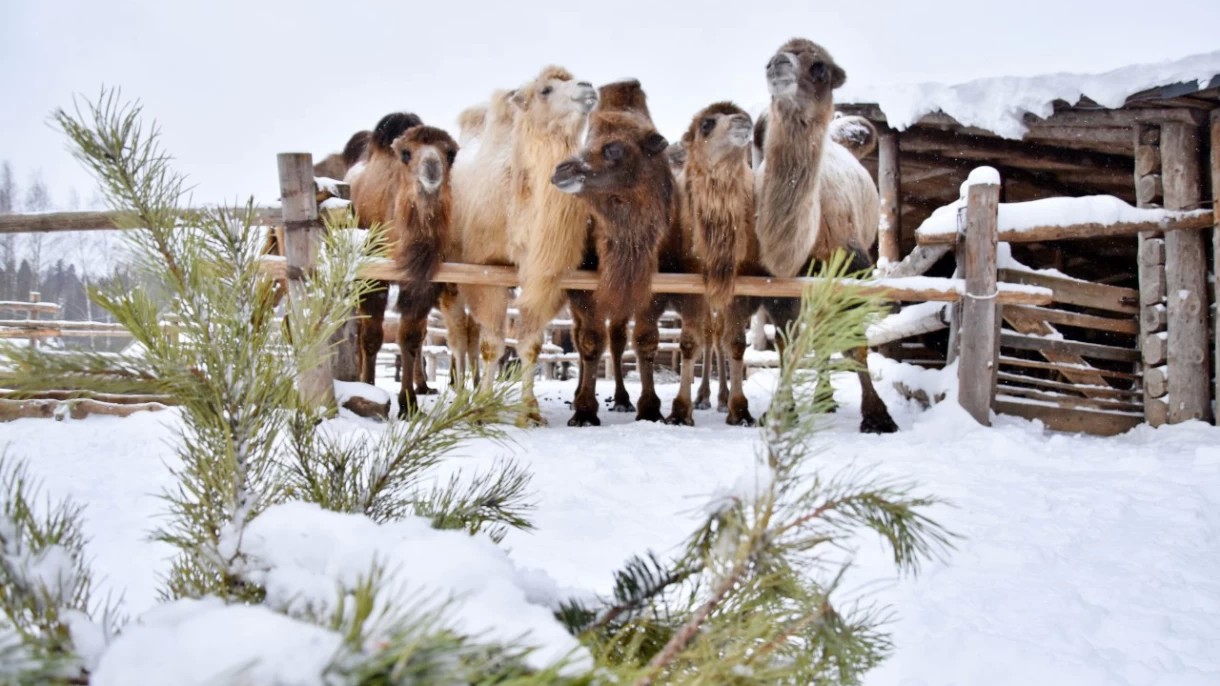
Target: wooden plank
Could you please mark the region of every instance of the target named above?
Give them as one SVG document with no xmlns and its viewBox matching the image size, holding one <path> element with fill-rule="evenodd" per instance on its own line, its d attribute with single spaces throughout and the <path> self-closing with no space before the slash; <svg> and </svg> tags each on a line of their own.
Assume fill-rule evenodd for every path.
<svg viewBox="0 0 1220 686">
<path fill-rule="evenodd" d="M 39 233 L 73 231 L 104 230 L 113 230 L 129 227 L 120 225 L 124 213 L 116 212 L 82 211 L 84 212 L 65 212 L 0 215 L 0 234 L 34 232 Z M 279 223 L 282 210 L 278 208 L 255 208 L 255 217 L 257 224 L 274 225 Z M 197 213 L 205 209 L 183 210 L 184 214 Z"/>
<path fill-rule="evenodd" d="M 905 302 L 954 302 L 960 298 L 965 284 L 960 280 L 929 277 L 908 278 L 904 277 L 842 281 L 868 295 L 875 295 L 886 300 Z M 515 267 L 453 263 L 442 263 L 435 278 L 435 282 L 494 286 L 510 288 L 519 285 Z M 818 282 L 816 277 L 781 278 L 741 276 L 736 279 L 735 294 L 741 296 L 800 298 L 805 288 Z M 703 277 L 698 274 L 657 273 L 653 275 L 652 292 L 696 295 L 705 293 Z M 1000 304 L 1041 305 L 1049 304 L 1053 298 L 1049 289 L 1034 290 L 1001 282 L 996 301 Z M 395 281 L 404 275 L 391 260 L 373 258 L 356 273 L 362 278 Z M 558 285 L 565 290 L 595 290 L 598 279 L 597 271 L 573 270 L 561 278 Z M 273 278 L 284 278 L 286 268 L 284 258 L 263 255 L 260 259 L 263 272 Z"/>
<path fill-rule="evenodd" d="M 1001 333 L 1001 346 L 1022 350 L 1065 353 L 1077 356 L 1125 362 L 1137 362 L 1140 358 L 1139 352 L 1135 350 L 1106 345 L 1054 339 L 1010 333 Z"/>
<path fill-rule="evenodd" d="M 901 202 L 900 189 L 901 183 L 899 159 L 899 141 L 898 134 L 891 130 L 886 130 L 880 135 L 878 153 L 878 179 L 880 198 L 880 223 L 878 235 L 878 254 L 880 259 L 893 263 L 900 259 L 899 241 L 901 233 Z"/>
<path fill-rule="evenodd" d="M 1001 356 L 999 360 L 1000 367 L 1007 366 L 1040 369 L 1057 372 L 1061 374 L 1086 374 L 1099 378 L 1103 377 L 1108 378 L 1126 380 L 1139 380 L 1140 376 L 1134 373 L 1114 371 L 1085 364 L 1083 369 L 1078 365 L 1060 364 L 1020 358 Z"/>
<path fill-rule="evenodd" d="M 1053 407 L 1007 399 L 997 399 L 996 406 L 997 413 L 1022 417 L 1028 419 L 1037 419 L 1043 422 L 1047 428 L 1055 431 L 1106 436 L 1120 435 L 1142 423 L 1142 418 L 1135 415 L 1119 414 L 1070 408 Z"/>
<path fill-rule="evenodd" d="M 1082 386 L 1077 384 L 1065 383 L 1008 372 L 998 372 L 997 380 L 1015 383 L 1027 384 L 1051 390 L 1078 393 L 1084 393 Z M 1119 399 L 1142 398 L 1142 391 L 1112 388 L 1108 386 L 1088 386 L 1089 395 L 1098 398 Z"/>
<path fill-rule="evenodd" d="M 1118 222 L 1110 224 L 1086 223 L 1063 226 L 1048 225 L 1013 229 L 1001 229 L 998 240 L 1013 243 L 1108 238 L 1135 236 L 1142 232 L 1152 231 L 1174 233 L 1192 233 L 1213 227 L 1216 221 L 1212 213 L 1204 211 L 1191 211 L 1169 216 L 1157 221 L 1133 222 Z M 948 233 L 937 233 L 927 234 L 916 232 L 919 245 L 952 244 L 953 235 Z"/>
<path fill-rule="evenodd" d="M 55 303 L 38 302 L 0 301 L 0 311 L 8 311 L 21 312 L 29 314 L 57 314 L 61 307 Z"/>
<path fill-rule="evenodd" d="M 280 153 L 277 158 L 279 173 L 283 220 L 285 225 L 285 258 L 290 298 L 303 298 L 305 287 L 304 276 L 312 270 L 318 243 L 318 233 L 322 230 L 318 223 L 312 156 L 307 153 Z M 300 391 L 306 404 L 315 407 L 334 407 L 333 380 L 329 364 L 316 364 L 309 368 L 300 370 Z"/>
<path fill-rule="evenodd" d="M 1037 318 L 1049 323 L 1110 332 L 1134 335 L 1139 334 L 1139 323 L 1133 318 L 1111 318 L 1052 309 L 1043 307 L 1021 306 L 1014 305 L 1005 307 L 1006 309 Z"/>
<path fill-rule="evenodd" d="M 990 414 L 996 389 L 999 320 L 997 314 L 997 216 L 1000 187 L 998 183 L 977 183 L 967 188 L 966 229 L 964 239 L 959 244 L 958 258 L 962 263 L 966 292 L 961 304 L 960 347 L 958 358 L 959 404 L 982 425 L 990 427 Z"/>
<path fill-rule="evenodd" d="M 1001 396 L 1024 398 L 1054 404 L 1060 407 L 1084 409 L 1106 410 L 1130 413 L 1141 416 L 1143 409 L 1142 403 L 1079 397 L 1060 393 L 1048 392 L 1011 386 L 1005 384 L 998 387 L 997 394 Z"/>
<path fill-rule="evenodd" d="M 1167 349 L 1168 373 L 1169 423 L 1177 423 L 1193 419 L 1211 420 L 1211 394 L 1206 284 L 1207 266 L 1203 235 L 1197 232 L 1168 232 L 1165 239 L 1169 337 Z M 1200 139 L 1197 125 L 1168 122 L 1162 124 L 1161 145 L 1166 208 L 1178 210 L 1194 209 L 1201 201 Z"/>
<path fill-rule="evenodd" d="M 1084 387 L 1106 386 L 1106 382 L 1103 376 L 1089 371 L 1092 366 L 1081 355 L 1061 350 L 1042 350 L 1038 353 L 1049 361 L 1061 364 L 1069 368 L 1061 372 L 1065 378 Z M 1045 337 L 1062 335 L 1054 326 L 1042 318 L 1013 308 L 1005 307 L 1003 311 L 1004 318 L 1018 333 Z"/>
<path fill-rule="evenodd" d="M 1217 227 L 1212 231 L 1213 253 L 1213 267 L 1219 260 L 1216 256 L 1220 256 L 1220 108 L 1212 111 L 1210 118 L 1210 174 L 1214 216 Z M 1213 392 L 1213 416 L 1220 417 L 1220 388 L 1220 324 L 1213 324 L 1213 356 L 1215 385 Z M 1220 278 L 1214 280 L 1213 302 L 1220 303 Z"/>
<path fill-rule="evenodd" d="M 1139 293 L 1133 289 L 1125 288 L 1054 276 L 1041 273 L 1001 269 L 999 275 L 1001 282 L 1039 286 L 1051 289 L 1054 293 L 1054 302 L 1075 305 L 1128 315 L 1139 315 Z"/>
</svg>

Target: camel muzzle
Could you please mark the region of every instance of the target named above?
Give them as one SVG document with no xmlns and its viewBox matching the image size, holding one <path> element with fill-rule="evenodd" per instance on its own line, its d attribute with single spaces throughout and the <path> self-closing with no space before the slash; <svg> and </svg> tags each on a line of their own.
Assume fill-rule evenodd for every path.
<svg viewBox="0 0 1220 686">
<path fill-rule="evenodd" d="M 767 64 L 766 72 L 769 90 L 772 96 L 777 97 L 793 96 L 796 92 L 798 79 L 797 71 L 798 63 L 794 55 L 785 52 L 776 54 Z"/>
<path fill-rule="evenodd" d="M 444 178 L 443 168 L 439 160 L 433 159 L 426 159 L 423 163 L 419 177 L 419 181 L 425 190 L 430 193 L 436 191 L 442 183 Z"/>
<path fill-rule="evenodd" d="M 598 96 L 597 91 L 593 87 L 582 82 L 579 84 L 580 90 L 572 98 L 579 106 L 582 112 L 586 114 L 592 111 L 598 102 Z"/>
<path fill-rule="evenodd" d="M 572 194 L 579 193 L 583 188 L 586 176 L 583 166 L 578 161 L 566 161 L 557 167 L 551 179 L 553 185 L 562 192 Z"/>
</svg>

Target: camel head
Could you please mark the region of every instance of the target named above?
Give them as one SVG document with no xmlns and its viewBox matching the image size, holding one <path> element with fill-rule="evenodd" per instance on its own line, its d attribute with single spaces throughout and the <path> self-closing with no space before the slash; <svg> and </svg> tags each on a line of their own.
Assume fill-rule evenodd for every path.
<svg viewBox="0 0 1220 686">
<path fill-rule="evenodd" d="M 753 123 L 749 115 L 741 108 L 730 102 L 719 102 L 705 108 L 696 114 L 683 138 L 684 144 L 689 148 L 691 158 L 699 160 L 701 164 L 711 166 L 726 161 L 743 161 L 746 155 L 745 150 L 750 145 Z"/>
<path fill-rule="evenodd" d="M 424 195 L 430 196 L 435 195 L 445 182 L 454 162 L 459 148 L 457 143 L 443 130 L 427 126 L 418 126 L 412 128 L 393 141 L 392 150 L 406 167 L 408 176 L 416 181 L 418 191 Z"/>
<path fill-rule="evenodd" d="M 523 116 L 545 128 L 552 124 L 582 123 L 597 103 L 597 92 L 590 83 L 576 80 L 568 71 L 560 67 L 551 66 L 544 69 L 537 78 L 512 92 L 511 101 L 522 112 L 517 116 Z"/>
<path fill-rule="evenodd" d="M 831 92 L 845 83 L 846 75 L 824 48 L 806 39 L 792 39 L 783 45 L 767 64 L 766 69 L 768 87 L 773 99 L 793 100 L 802 104 L 810 102 L 829 101 Z"/>
<path fill-rule="evenodd" d="M 396 112 L 385 115 L 376 125 L 369 139 L 369 146 L 374 150 L 385 152 L 389 151 L 394 140 L 410 129 L 422 125 L 422 121 L 416 114 L 404 112 Z"/>
<path fill-rule="evenodd" d="M 647 174 L 644 168 L 652 159 L 664 154 L 669 145 L 666 139 L 635 114 L 617 113 L 600 113 L 590 128 L 592 133 L 580 154 L 559 164 L 552 177 L 552 182 L 561 192 L 584 195 L 605 195 L 631 188 Z"/>
<path fill-rule="evenodd" d="M 598 112 L 628 112 L 636 114 L 651 122 L 651 117 L 647 106 L 646 95 L 639 81 L 635 79 L 626 79 L 604 85 L 599 88 Z"/>
</svg>

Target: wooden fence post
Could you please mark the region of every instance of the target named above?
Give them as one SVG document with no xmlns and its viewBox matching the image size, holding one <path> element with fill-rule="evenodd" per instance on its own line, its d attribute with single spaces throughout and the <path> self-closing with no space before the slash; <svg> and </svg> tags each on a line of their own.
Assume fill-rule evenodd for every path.
<svg viewBox="0 0 1220 686">
<path fill-rule="evenodd" d="M 285 252 L 290 299 L 302 297 L 306 287 L 305 278 L 312 269 L 318 242 L 317 237 L 322 228 L 318 217 L 312 158 L 309 153 L 280 153 L 277 157 L 281 191 L 282 215 L 285 227 Z M 329 407 L 335 404 L 332 375 L 328 361 L 309 369 L 300 370 L 299 388 L 306 405 L 315 407 Z"/>
<path fill-rule="evenodd" d="M 990 426 L 990 413 L 996 394 L 999 347 L 999 323 L 997 297 L 997 261 L 999 178 L 994 169 L 983 167 L 972 172 L 967 191 L 966 232 L 963 249 L 958 255 L 965 280 L 965 293 L 962 299 L 958 358 L 959 402 L 981 425 Z"/>
<path fill-rule="evenodd" d="M 1210 122 L 1210 171 L 1214 217 L 1216 225 L 1212 230 L 1213 252 L 1213 273 L 1216 264 L 1220 264 L 1220 109 L 1211 111 Z M 1213 413 L 1214 418 L 1220 417 L 1220 277 L 1213 284 L 1215 291 L 1214 301 L 1217 305 L 1216 317 L 1213 323 L 1214 347 L 1214 364 L 1216 365 Z"/>
<path fill-rule="evenodd" d="M 1167 383 L 1158 383 L 1168 378 L 1164 350 L 1164 341 L 1167 319 L 1160 316 L 1165 310 L 1165 241 L 1161 232 L 1143 232 L 1138 235 L 1137 264 L 1141 307 L 1139 348 L 1141 352 L 1143 398 L 1145 421 L 1152 426 L 1160 426 L 1168 421 Z M 1160 146 L 1161 130 L 1156 124 L 1145 124 L 1134 127 L 1134 181 L 1138 208 L 1159 206 L 1163 201 L 1162 163 Z"/>
<path fill-rule="evenodd" d="M 1193 419 L 1211 420 L 1206 285 L 1206 258 L 1203 235 L 1197 231 L 1172 231 L 1165 236 L 1166 282 L 1168 305 L 1168 339 L 1167 343 L 1169 423 L 1177 423 Z M 1196 209 L 1201 199 L 1200 140 L 1198 126 L 1179 122 L 1163 122 L 1162 127 L 1161 149 L 1166 209 Z"/>
<path fill-rule="evenodd" d="M 880 223 L 878 237 L 878 257 L 895 265 L 900 259 L 901 214 L 900 195 L 901 174 L 899 160 L 899 143 L 897 131 L 887 130 L 880 134 L 878 153 L 878 180 L 880 196 Z"/>
</svg>

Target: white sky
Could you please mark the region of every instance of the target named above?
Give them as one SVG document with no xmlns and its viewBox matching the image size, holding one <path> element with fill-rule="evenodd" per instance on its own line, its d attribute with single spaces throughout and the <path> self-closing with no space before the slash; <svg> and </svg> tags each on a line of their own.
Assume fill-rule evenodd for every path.
<svg viewBox="0 0 1220 686">
<path fill-rule="evenodd" d="M 1125 64 L 1166 60 L 1220 48 L 1220 2 L 1213 0 L 1027 0 L 999 3 L 988 0 L 817 2 L 615 0 L 611 2 L 382 2 L 223 0 L 206 2 L 95 0 L 0 0 L 0 160 L 9 159 L 22 186 L 39 169 L 58 205 L 74 186 L 86 200 L 94 187 L 46 120 L 53 108 L 70 105 L 73 94 L 95 95 L 102 84 L 121 86 L 127 96 L 140 98 L 163 128 L 164 143 L 196 186 L 197 200 L 217 201 L 253 195 L 264 203 L 277 197 L 275 153 L 306 150 L 318 157 L 339 149 L 353 131 L 371 127 L 382 114 L 398 109 L 414 111 L 428 123 L 455 131 L 455 114 L 499 87 L 514 87 L 554 62 L 597 84 L 628 76 L 641 79 L 661 132 L 676 138 L 696 110 L 716 100 L 732 99 L 747 107 L 766 101 L 763 65 L 776 48 L 791 36 L 807 37 L 828 47 L 854 84 L 965 80 L 986 76 L 1105 71 Z"/>
</svg>

